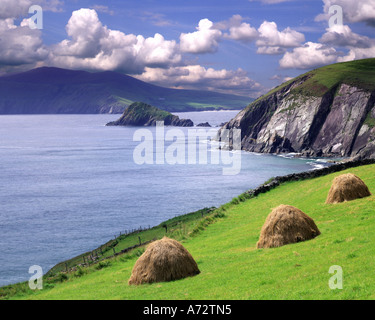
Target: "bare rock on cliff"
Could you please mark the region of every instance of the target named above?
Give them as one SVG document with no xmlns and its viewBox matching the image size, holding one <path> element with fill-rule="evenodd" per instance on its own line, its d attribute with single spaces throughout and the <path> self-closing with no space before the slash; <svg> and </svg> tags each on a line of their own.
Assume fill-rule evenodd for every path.
<svg viewBox="0 0 375 320">
<path fill-rule="evenodd" d="M 228 129 L 234 128 L 241 129 L 242 149 L 255 152 L 274 153 L 296 152 L 308 156 L 375 158 L 375 59 L 367 59 L 328 66 L 310 72 L 283 84 L 257 100 L 244 109 L 233 119 L 221 128 Z"/>
</svg>

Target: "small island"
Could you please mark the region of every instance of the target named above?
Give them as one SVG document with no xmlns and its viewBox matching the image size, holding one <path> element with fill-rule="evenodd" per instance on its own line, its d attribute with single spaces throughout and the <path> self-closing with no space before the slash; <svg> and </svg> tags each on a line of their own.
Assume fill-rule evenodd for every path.
<svg viewBox="0 0 375 320">
<path fill-rule="evenodd" d="M 142 102 L 136 102 L 127 107 L 122 115 L 118 120 L 111 122 L 107 123 L 106 126 L 155 126 L 157 121 L 163 121 L 165 126 L 166 125 L 182 127 L 193 127 L 194 123 L 189 119 L 180 119 L 179 117 L 168 112 Z"/>
</svg>

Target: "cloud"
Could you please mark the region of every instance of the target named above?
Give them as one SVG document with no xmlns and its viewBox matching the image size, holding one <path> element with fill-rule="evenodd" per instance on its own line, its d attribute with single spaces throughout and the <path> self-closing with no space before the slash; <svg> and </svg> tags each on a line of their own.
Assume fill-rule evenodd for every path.
<svg viewBox="0 0 375 320">
<path fill-rule="evenodd" d="M 218 23 L 214 25 L 214 27 L 223 30 L 227 30 L 230 32 L 224 34 L 224 38 L 230 39 L 243 42 L 251 42 L 257 39 L 259 35 L 258 31 L 248 23 L 242 21 L 244 18 L 240 15 L 234 15 L 227 21 L 223 21 Z"/>
<path fill-rule="evenodd" d="M 14 19 L 10 18 L 0 20 L 0 65 L 17 66 L 25 64 L 32 64 L 47 58 L 48 54 L 48 50 L 43 44 L 40 30 L 36 29 L 30 29 L 27 20 L 23 20 L 20 26 L 14 25 Z"/>
<path fill-rule="evenodd" d="M 18 1 L 12 0 L 0 0 L 0 19 L 5 20 L 5 19 L 22 17 L 28 15 L 29 8 L 33 5 L 40 5 L 44 11 L 61 12 L 64 2 L 57 0 L 16 0 Z"/>
<path fill-rule="evenodd" d="M 62 12 L 63 10 L 64 2 L 59 0 L 41 0 L 37 1 L 33 1 L 32 5 L 33 4 L 39 4 L 42 8 L 45 11 L 58 12 Z"/>
<path fill-rule="evenodd" d="M 89 9 L 82 9 L 73 12 L 71 17 L 66 26 L 66 31 L 71 40 L 64 40 L 55 47 L 54 52 L 56 55 L 67 56 L 73 56 L 83 58 L 93 58 L 101 51 L 102 45 L 100 41 L 104 38 L 109 36 L 109 30 L 102 25 L 95 10 Z"/>
<path fill-rule="evenodd" d="M 253 41 L 258 38 L 258 31 L 254 28 L 250 26 L 250 24 L 244 22 L 240 24 L 242 25 L 230 27 L 229 31 L 229 35 L 226 35 L 226 38 L 244 42 L 249 42 Z"/>
<path fill-rule="evenodd" d="M 282 76 L 276 74 L 276 75 L 273 76 L 268 79 L 270 80 L 275 80 L 280 81 L 282 77 Z"/>
<path fill-rule="evenodd" d="M 344 26 L 336 25 L 327 29 L 326 33 L 322 37 L 319 41 L 326 44 L 337 47 L 344 47 L 350 49 L 347 55 L 343 57 L 338 57 L 338 62 L 343 62 L 355 60 L 375 57 L 375 40 L 368 37 L 357 34 L 352 31 L 349 26 L 343 25 Z"/>
<path fill-rule="evenodd" d="M 27 15 L 29 7 L 33 4 L 32 0 L 20 0 L 16 1 L 12 0 L 1 0 L 0 13 L 0 19 L 16 18 Z"/>
<path fill-rule="evenodd" d="M 110 15 L 112 16 L 116 13 L 112 10 L 110 10 L 108 6 L 102 5 L 93 5 L 91 8 L 95 10 L 97 12 L 105 13 Z"/>
<path fill-rule="evenodd" d="M 317 16 L 316 21 L 329 20 L 329 8 L 334 5 L 340 5 L 343 9 L 344 19 L 348 22 L 353 23 L 360 22 L 364 22 L 371 26 L 375 26 L 375 0 L 323 0 L 324 6 L 324 13 Z"/>
<path fill-rule="evenodd" d="M 223 69 L 219 70 L 208 68 L 198 65 L 189 65 L 187 66 L 172 67 L 168 69 L 154 68 L 146 68 L 145 72 L 137 77 L 139 79 L 148 82 L 163 86 L 189 89 L 210 90 L 214 90 L 219 92 L 244 95 L 245 96 L 258 96 L 264 88 L 258 83 L 248 77 L 246 72 L 241 69 L 235 71 Z"/>
<path fill-rule="evenodd" d="M 338 58 L 338 62 L 343 62 L 356 60 L 370 58 L 374 58 L 375 56 L 375 41 L 372 41 L 372 46 L 368 48 L 352 48 L 346 56 Z"/>
<path fill-rule="evenodd" d="M 74 11 L 66 27 L 67 34 L 72 39 L 65 39 L 53 47 L 49 63 L 58 66 L 68 68 L 82 68 L 96 70 L 115 70 L 127 73 L 138 74 L 143 72 L 145 67 L 167 67 L 177 64 L 181 61 L 181 56 L 177 43 L 174 41 L 165 40 L 163 36 L 155 33 L 154 37 L 145 38 L 141 35 L 125 34 L 120 31 L 110 29 L 102 25 L 95 10 L 91 9 L 82 9 Z"/>
<path fill-rule="evenodd" d="M 337 49 L 318 43 L 308 42 L 302 47 L 296 48 L 291 52 L 286 52 L 282 59 L 279 62 L 281 68 L 288 69 L 308 69 L 320 67 L 325 65 L 335 63 L 338 59 L 341 54 L 335 50 Z"/>
<path fill-rule="evenodd" d="M 29 7 L 35 4 L 42 5 L 48 10 L 57 10 L 63 3 L 56 0 L 20 0 L 16 1 L 12 0 L 1 0 L 0 7 L 0 63 L 2 71 L 7 71 L 18 70 L 25 66 L 32 67 L 45 60 L 48 56 L 49 52 L 47 47 L 43 44 L 41 31 L 37 29 L 30 29 L 29 24 L 29 19 L 23 19 L 19 25 L 15 25 L 15 20 L 23 16 L 28 15 Z"/>
<path fill-rule="evenodd" d="M 207 53 L 212 53 L 217 51 L 219 41 L 222 36 L 222 32 L 220 30 L 213 28 L 213 22 L 207 19 L 202 19 L 199 23 L 196 32 L 190 33 L 182 33 L 180 36 L 180 46 L 181 52 L 188 53 L 198 54 Z"/>
<path fill-rule="evenodd" d="M 343 47 L 370 48 L 372 40 L 366 36 L 362 36 L 353 32 L 349 26 L 343 25 L 334 25 L 333 27 L 325 29 L 327 32 L 319 40 L 320 42 L 334 46 Z"/>
<path fill-rule="evenodd" d="M 165 15 L 157 13 L 151 12 L 143 12 L 141 17 L 140 17 L 143 21 L 147 21 L 156 26 L 160 27 L 171 26 L 173 23 L 165 18 Z"/>
<path fill-rule="evenodd" d="M 262 54 L 282 54 L 286 52 L 287 48 L 291 48 L 298 47 L 305 41 L 305 37 L 303 34 L 296 31 L 288 27 L 282 31 L 278 31 L 277 23 L 273 22 L 264 21 L 258 30 L 259 34 L 259 38 L 256 42 L 258 49 L 257 53 Z"/>
</svg>

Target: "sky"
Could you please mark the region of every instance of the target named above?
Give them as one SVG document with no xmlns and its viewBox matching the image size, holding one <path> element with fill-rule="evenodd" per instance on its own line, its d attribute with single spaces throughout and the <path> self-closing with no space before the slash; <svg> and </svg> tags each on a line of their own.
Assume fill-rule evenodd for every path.
<svg viewBox="0 0 375 320">
<path fill-rule="evenodd" d="M 133 76 L 141 80 L 165 87 L 207 90 L 236 94 L 256 98 L 283 82 L 308 71 L 328 64 L 375 57 L 375 0 L 191 0 L 187 1 L 177 0 L 83 0 L 0 0 L 0 75 L 24 71 L 43 66 L 47 66 L 94 72 L 115 71 Z M 34 5 L 38 5 L 42 10 L 41 14 L 34 10 L 28 11 Z M 38 28 L 31 28 L 30 20 Z"/>
</svg>

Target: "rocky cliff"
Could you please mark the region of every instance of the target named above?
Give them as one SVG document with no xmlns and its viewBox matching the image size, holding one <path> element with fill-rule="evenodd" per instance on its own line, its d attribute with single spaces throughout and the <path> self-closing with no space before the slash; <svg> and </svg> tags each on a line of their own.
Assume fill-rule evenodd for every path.
<svg viewBox="0 0 375 320">
<path fill-rule="evenodd" d="M 140 102 L 135 102 L 125 109 L 125 110 L 121 117 L 116 121 L 108 123 L 107 126 L 155 126 L 157 121 L 162 121 L 166 125 L 184 127 L 191 127 L 195 124 L 189 119 L 181 119 L 177 116 L 165 111 L 144 103 Z"/>
<path fill-rule="evenodd" d="M 265 153 L 289 153 L 293 152 L 308 156 L 375 158 L 375 58 L 333 65 L 312 71 L 285 83 L 254 102 L 244 109 L 231 121 L 224 125 L 222 129 L 241 128 L 242 150 Z"/>
</svg>

